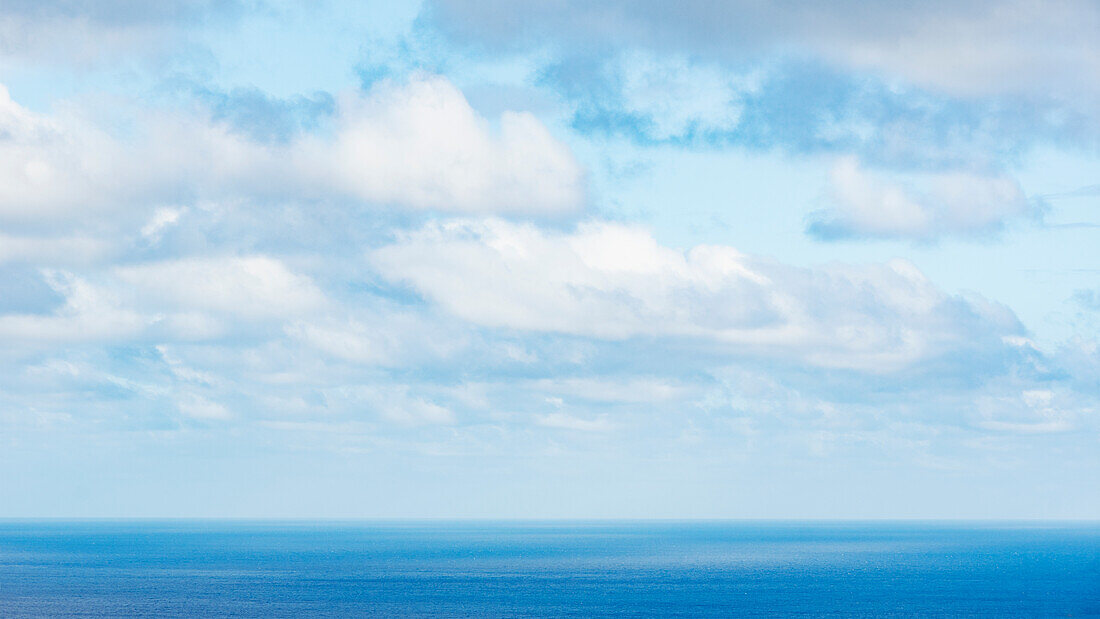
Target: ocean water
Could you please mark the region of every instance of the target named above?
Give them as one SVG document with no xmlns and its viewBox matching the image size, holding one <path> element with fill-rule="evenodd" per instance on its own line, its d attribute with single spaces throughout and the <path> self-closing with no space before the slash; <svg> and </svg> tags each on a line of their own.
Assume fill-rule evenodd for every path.
<svg viewBox="0 0 1100 619">
<path fill-rule="evenodd" d="M 230 617 L 573 616 L 743 617 L 747 616 L 986 617 L 1100 617 L 1100 524 L 807 523 L 803 522 L 461 522 L 343 523 L 172 521 L 142 522 L 0 521 L 0 617 L 226 616 Z"/>
</svg>

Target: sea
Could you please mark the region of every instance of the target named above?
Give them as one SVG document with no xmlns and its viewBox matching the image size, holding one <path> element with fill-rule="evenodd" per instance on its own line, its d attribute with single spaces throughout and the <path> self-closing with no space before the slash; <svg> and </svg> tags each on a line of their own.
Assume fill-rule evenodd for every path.
<svg viewBox="0 0 1100 619">
<path fill-rule="evenodd" d="M 525 522 L 279 522 L 277 521 L 0 521 L 0 617 L 892 617 L 1100 617 L 1100 523 L 816 522 L 671 522 L 667 521 Z"/>
</svg>

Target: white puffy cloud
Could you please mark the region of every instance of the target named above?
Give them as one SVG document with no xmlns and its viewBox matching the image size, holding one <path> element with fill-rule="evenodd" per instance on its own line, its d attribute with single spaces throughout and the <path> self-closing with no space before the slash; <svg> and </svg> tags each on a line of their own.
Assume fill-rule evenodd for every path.
<svg viewBox="0 0 1100 619">
<path fill-rule="evenodd" d="M 118 217 L 145 219 L 164 204 L 205 196 L 228 197 L 243 191 L 249 183 L 274 173 L 274 153 L 231 132 L 229 128 L 192 116 L 176 116 L 134 109 L 125 135 L 116 135 L 99 125 L 109 123 L 92 119 L 93 115 L 68 104 L 52 115 L 35 114 L 12 100 L 6 88 L 0 88 L 0 178 L 0 223 L 46 226 L 55 231 L 98 220 L 99 228 Z"/>
<path fill-rule="evenodd" d="M 550 215 L 580 209 L 584 199 L 584 174 L 569 150 L 529 113 L 504 112 L 496 128 L 472 109 L 460 91 L 444 78 L 422 75 L 401 83 L 382 81 L 368 93 L 350 93 L 341 98 L 329 127 L 317 135 L 302 135 L 289 142 L 274 144 L 255 141 L 225 125 L 200 116 L 136 109 L 123 132 L 111 131 L 109 121 L 96 121 L 71 105 L 49 117 L 22 108 L 0 86 L 0 223 L 70 227 L 92 219 L 115 221 L 124 215 L 142 222 L 150 238 L 172 222 L 169 213 L 179 213 L 184 202 L 202 200 L 302 199 L 343 200 L 374 205 L 461 212 L 491 212 Z"/>
<path fill-rule="evenodd" d="M 432 223 L 370 253 L 370 261 L 384 277 L 404 283 L 460 318 L 490 327 L 577 335 L 612 340 L 640 337 L 684 337 L 717 345 L 729 353 L 793 358 L 816 365 L 886 371 L 971 347 L 1003 347 L 1003 339 L 1022 330 L 1010 310 L 982 301 L 949 295 L 937 288 L 912 265 L 903 261 L 862 267 L 834 266 L 808 270 L 745 255 L 730 247 L 700 245 L 684 251 L 662 246 L 643 228 L 591 221 L 570 232 L 547 232 L 532 226 L 494 220 Z"/>
<path fill-rule="evenodd" d="M 246 332 L 267 322 L 281 323 L 323 309 L 327 302 L 323 293 L 309 278 L 291 271 L 281 261 L 265 256 L 179 259 L 118 267 L 84 278 L 64 271 L 46 271 L 49 286 L 65 297 L 62 305 L 47 314 L 0 314 L 0 341 L 35 343 L 121 342 L 143 337 L 166 339 L 199 340 L 219 337 L 236 332 Z"/>
<path fill-rule="evenodd" d="M 301 150 L 301 167 L 313 166 L 321 191 L 341 191 L 354 198 L 370 202 L 463 212 L 554 213 L 576 209 L 583 200 L 582 172 L 567 147 L 553 138 L 544 126 L 530 113 L 503 112 L 496 132 L 470 106 L 460 91 L 442 77 L 419 77 L 402 86 L 385 81 L 366 97 L 351 94 L 339 102 L 334 139 L 308 139 Z"/>
<path fill-rule="evenodd" d="M 109 188 L 97 185 L 90 178 L 98 178 L 103 184 L 112 184 L 115 180 L 110 163 L 118 157 L 118 151 L 106 137 L 93 130 L 71 131 L 65 127 L 66 121 L 60 118 L 53 119 L 32 113 L 13 101 L 6 88 L 0 86 L 0 168 L 0 217 L 7 219 L 22 217 L 31 218 L 48 218 L 56 216 L 58 206 L 65 207 L 77 201 L 96 202 Z"/>
<path fill-rule="evenodd" d="M 96 286 L 65 272 L 47 272 L 46 276 L 50 286 L 66 297 L 63 305 L 50 314 L 0 314 L 0 340 L 9 344 L 13 342 L 33 342 L 55 344 L 70 344 L 90 341 L 119 340 L 134 336 L 150 325 L 151 319 L 132 309 L 124 307 L 113 291 Z"/>
<path fill-rule="evenodd" d="M 854 158 L 844 158 L 835 165 L 831 173 L 831 208 L 814 214 L 808 231 L 822 238 L 853 237 L 903 238 L 918 240 L 929 240 L 945 234 L 972 235 L 997 231 L 1010 221 L 1023 218 L 1037 218 L 1041 213 L 1039 206 L 1028 198 L 1015 180 L 1001 176 L 981 176 L 964 173 L 924 174 L 919 177 L 923 185 L 921 189 L 878 177 L 864 170 Z"/>
</svg>

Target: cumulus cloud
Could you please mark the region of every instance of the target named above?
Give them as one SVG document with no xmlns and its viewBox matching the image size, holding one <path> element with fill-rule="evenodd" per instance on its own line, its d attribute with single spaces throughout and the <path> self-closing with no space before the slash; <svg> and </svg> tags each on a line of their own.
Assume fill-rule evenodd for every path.
<svg viewBox="0 0 1100 619">
<path fill-rule="evenodd" d="M 567 147 L 553 138 L 546 128 L 530 113 L 504 112 L 499 121 L 499 133 L 491 130 L 487 121 L 478 116 L 457 88 L 442 78 L 420 77 L 401 87 L 386 80 L 373 88 L 369 97 L 351 96 L 340 101 L 335 140 L 310 140 L 304 145 L 306 160 L 325 162 L 314 169 L 326 192 L 332 187 L 365 201 L 462 212 L 554 213 L 576 209 L 582 201 L 582 172 Z"/>
<path fill-rule="evenodd" d="M 0 314 L 0 339 L 10 342 L 48 343 L 69 342 L 121 342 L 143 337 L 165 339 L 202 340 L 239 332 L 246 333 L 267 321 L 279 323 L 323 308 L 327 301 L 319 288 L 307 277 L 294 273 L 278 260 L 265 256 L 180 259 L 117 267 L 90 277 L 80 277 L 64 271 L 46 271 L 47 282 L 65 298 L 61 306 L 46 314 Z"/>
<path fill-rule="evenodd" d="M 701 245 L 684 252 L 660 245 L 645 229 L 592 221 L 570 232 L 547 232 L 531 226 L 495 220 L 432 223 L 370 253 L 370 261 L 383 276 L 405 284 L 457 316 L 484 326 L 575 335 L 611 340 L 645 337 L 682 337 L 716 345 L 733 354 L 788 357 L 819 366 L 888 371 L 949 353 L 975 349 L 997 350 L 1005 346 L 1003 337 L 1020 334 L 1021 327 L 1009 310 L 987 302 L 950 295 L 937 288 L 912 265 L 903 261 L 861 267 L 837 266 L 808 270 L 746 255 L 730 247 Z"/>
<path fill-rule="evenodd" d="M 51 287 L 64 296 L 64 304 L 49 314 L 25 314 L 17 313 L 0 315 L 0 339 L 8 343 L 21 342 L 56 344 L 68 344 L 95 341 L 114 340 L 119 341 L 137 335 L 150 324 L 151 318 L 124 306 L 113 291 L 99 287 L 65 272 L 47 272 L 46 277 Z"/>
<path fill-rule="evenodd" d="M 21 217 L 56 218 L 58 205 L 65 207 L 77 202 L 94 203 L 115 181 L 111 164 L 119 155 L 119 148 L 99 132 L 92 129 L 81 131 L 65 130 L 66 119 L 52 119 L 30 112 L 12 100 L 6 88 L 0 86 L 0 164 L 0 217 L 11 219 Z M 100 186 L 92 179 L 98 179 Z"/>
<path fill-rule="evenodd" d="M 50 116 L 31 112 L 12 100 L 7 90 L 0 86 L 0 188 L 0 222 L 33 226 L 47 224 L 55 230 L 93 221 L 106 215 L 145 218 L 157 207 L 195 198 L 227 196 L 245 190 L 249 181 L 260 187 L 260 179 L 276 172 L 274 153 L 233 134 L 228 128 L 190 115 L 175 116 L 150 110 L 125 110 L 134 114 L 124 135 L 113 134 L 108 120 L 96 121 L 95 114 L 69 104 Z"/>
<path fill-rule="evenodd" d="M 71 107 L 53 117 L 33 113 L 15 103 L 4 89 L 0 93 L 0 220 L 27 225 L 64 218 L 74 223 L 106 214 L 128 213 L 145 220 L 166 214 L 165 205 L 177 206 L 198 200 L 267 199 L 350 200 L 356 203 L 443 211 L 553 214 L 578 210 L 584 199 L 583 172 L 568 149 L 530 114 L 505 112 L 495 128 L 472 109 L 460 91 L 444 78 L 422 75 L 402 83 L 382 81 L 366 93 L 350 93 L 341 98 L 325 132 L 299 135 L 285 142 L 256 141 L 228 124 L 197 115 L 175 115 L 162 111 L 137 110 L 124 135 L 117 135 Z M 150 235 L 172 222 L 148 223 Z"/>
<path fill-rule="evenodd" d="M 836 164 L 831 173 L 831 207 L 812 215 L 808 230 L 810 234 L 825 239 L 849 237 L 896 238 L 919 240 L 929 240 L 945 234 L 972 235 L 994 232 L 1004 227 L 1007 222 L 1018 219 L 1039 217 L 1042 211 L 1036 202 L 1028 199 L 1016 181 L 1006 177 L 983 176 L 961 173 L 924 175 L 922 190 L 878 177 L 863 169 L 855 158 L 844 158 Z"/>
</svg>

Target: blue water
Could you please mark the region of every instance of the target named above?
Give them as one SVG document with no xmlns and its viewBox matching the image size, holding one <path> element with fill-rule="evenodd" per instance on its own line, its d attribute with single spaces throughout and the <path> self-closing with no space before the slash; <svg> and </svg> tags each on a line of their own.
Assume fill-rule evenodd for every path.
<svg viewBox="0 0 1100 619">
<path fill-rule="evenodd" d="M 0 522 L 0 616 L 231 616 L 235 617 L 346 616 L 870 616 L 1100 617 L 1100 525 L 856 523 L 400 523 L 94 522 L 7 522 Z"/>
</svg>

